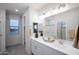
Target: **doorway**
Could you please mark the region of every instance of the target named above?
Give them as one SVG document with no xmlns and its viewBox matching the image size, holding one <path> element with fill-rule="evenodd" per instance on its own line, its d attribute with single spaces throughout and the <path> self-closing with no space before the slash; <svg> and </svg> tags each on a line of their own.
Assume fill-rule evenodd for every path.
<svg viewBox="0 0 79 59">
<path fill-rule="evenodd" d="M 20 22 L 20 16 L 11 14 L 10 13 L 8 17 L 7 15 L 6 28 L 6 44 L 7 48 L 9 46 L 18 45 L 16 44 L 21 44 L 20 31 L 20 24 L 19 26 Z"/>
</svg>

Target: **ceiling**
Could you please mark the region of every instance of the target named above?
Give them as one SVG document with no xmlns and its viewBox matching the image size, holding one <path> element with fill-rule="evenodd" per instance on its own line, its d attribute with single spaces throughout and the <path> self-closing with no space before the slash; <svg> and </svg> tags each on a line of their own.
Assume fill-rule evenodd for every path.
<svg viewBox="0 0 79 59">
<path fill-rule="evenodd" d="M 28 7 L 29 5 L 33 7 L 33 8 L 37 10 L 38 9 L 39 9 L 45 5 L 47 3 L 0 3 L 0 8 L 5 9 L 10 12 L 16 14 L 22 15 Z M 18 11 L 20 12 L 16 12 L 15 8 L 16 9 L 20 10 Z"/>
<path fill-rule="evenodd" d="M 0 3 L 0 8 L 5 9 L 12 13 L 18 14 L 22 14 L 28 6 L 28 4 L 22 3 Z M 16 9 L 20 10 L 18 11 L 20 12 L 16 12 L 15 8 Z"/>
<path fill-rule="evenodd" d="M 31 3 L 29 4 L 33 9 L 38 10 L 40 10 L 41 9 L 49 3 Z"/>
<path fill-rule="evenodd" d="M 5 9 L 10 12 L 16 14 L 22 15 L 29 6 L 35 9 L 36 10 L 43 10 L 44 12 L 44 8 L 46 11 L 46 9 L 50 9 L 50 7 L 54 7 L 54 8 L 58 5 L 60 4 L 58 3 L 0 3 L 0 8 Z M 71 4 L 71 6 L 69 7 L 75 6 L 79 6 L 79 4 Z M 16 9 L 20 10 L 18 11 L 20 12 L 16 12 L 15 8 Z"/>
<path fill-rule="evenodd" d="M 44 14 L 48 13 L 52 11 L 54 14 L 55 10 L 59 10 L 59 8 L 63 8 L 63 9 L 68 10 L 78 7 L 79 7 L 79 3 L 61 3 L 63 4 L 59 3 L 49 3 L 42 8 L 38 10 L 38 14 L 41 15 L 46 15 Z M 64 7 L 62 6 L 65 5 Z M 62 11 L 63 11 L 64 10 L 62 10 Z"/>
</svg>

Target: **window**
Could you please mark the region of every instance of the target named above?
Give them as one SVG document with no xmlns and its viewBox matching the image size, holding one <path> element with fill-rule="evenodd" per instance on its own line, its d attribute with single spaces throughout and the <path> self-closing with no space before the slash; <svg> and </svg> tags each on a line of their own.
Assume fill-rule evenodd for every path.
<svg viewBox="0 0 79 59">
<path fill-rule="evenodd" d="M 12 20 L 14 19 L 10 20 L 10 33 L 18 33 L 19 26 L 18 23 L 19 23 L 18 20 Z"/>
</svg>

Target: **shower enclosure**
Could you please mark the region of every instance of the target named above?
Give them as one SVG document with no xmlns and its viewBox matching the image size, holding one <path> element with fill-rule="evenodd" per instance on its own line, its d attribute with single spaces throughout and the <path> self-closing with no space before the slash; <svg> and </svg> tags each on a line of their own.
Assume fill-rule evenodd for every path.
<svg viewBox="0 0 79 59">
<path fill-rule="evenodd" d="M 58 22 L 57 25 L 57 38 L 60 39 L 64 39 L 65 41 L 66 37 L 66 23 L 64 22 Z"/>
</svg>

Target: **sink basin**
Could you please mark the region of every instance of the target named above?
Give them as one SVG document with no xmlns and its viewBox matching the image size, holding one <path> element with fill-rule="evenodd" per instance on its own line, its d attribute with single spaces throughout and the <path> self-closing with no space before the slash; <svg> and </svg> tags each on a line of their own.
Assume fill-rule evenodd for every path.
<svg viewBox="0 0 79 59">
<path fill-rule="evenodd" d="M 48 37 L 43 37 L 43 40 L 46 42 L 51 42 L 51 43 L 55 41 L 53 38 L 48 38 L 50 37 L 46 38 Z"/>
</svg>

